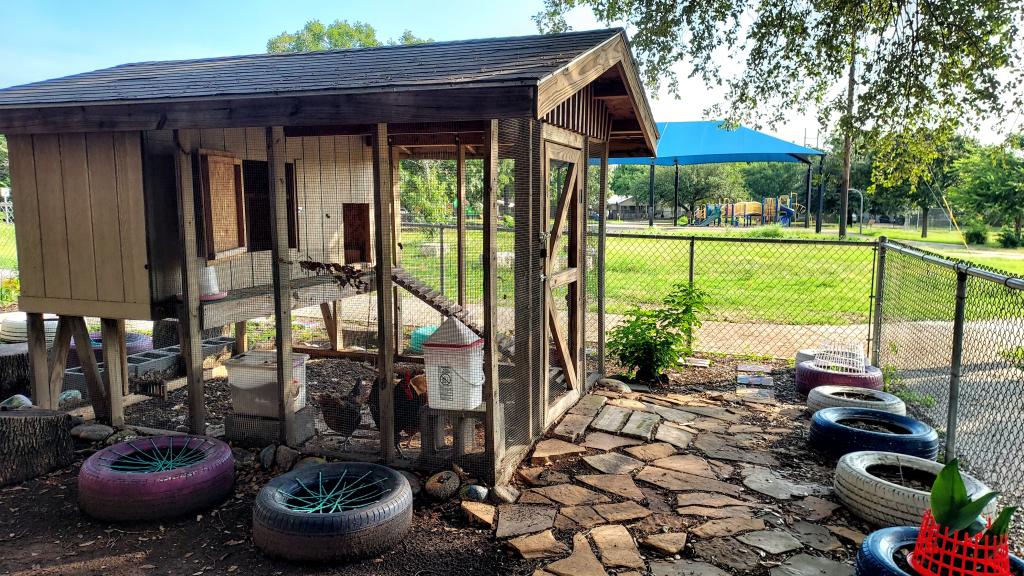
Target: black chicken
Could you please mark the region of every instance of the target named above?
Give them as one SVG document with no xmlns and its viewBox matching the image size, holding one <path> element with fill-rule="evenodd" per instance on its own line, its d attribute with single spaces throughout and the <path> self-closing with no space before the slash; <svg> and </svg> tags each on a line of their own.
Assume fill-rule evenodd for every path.
<svg viewBox="0 0 1024 576">
<path fill-rule="evenodd" d="M 427 405 L 427 396 L 426 379 L 424 375 L 415 375 L 411 372 L 405 372 L 395 386 L 394 399 L 394 432 L 395 446 L 400 456 L 404 457 L 400 444 L 400 435 L 403 431 L 408 436 L 407 449 L 413 436 L 421 430 L 421 416 Z M 370 394 L 369 402 L 371 409 L 371 415 L 379 430 L 378 416 L 380 413 L 380 387 L 379 382 L 373 388 Z"/>
<path fill-rule="evenodd" d="M 325 393 L 317 396 L 325 424 L 332 430 L 345 438 L 341 448 L 347 448 L 352 435 L 359 426 L 362 418 L 362 409 L 366 402 L 365 390 L 367 386 L 362 382 L 357 382 L 346 397 L 342 397 Z"/>
</svg>

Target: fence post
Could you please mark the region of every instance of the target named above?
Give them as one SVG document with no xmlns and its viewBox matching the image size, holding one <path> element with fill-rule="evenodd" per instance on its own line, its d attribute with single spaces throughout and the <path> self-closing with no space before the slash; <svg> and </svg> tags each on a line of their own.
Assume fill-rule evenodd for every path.
<svg viewBox="0 0 1024 576">
<path fill-rule="evenodd" d="M 967 279 L 967 273 L 962 269 L 962 265 L 958 265 L 957 270 L 956 298 L 954 316 L 952 349 L 950 373 L 950 386 L 948 404 L 946 435 L 945 460 L 948 463 L 956 457 L 956 439 L 961 371 L 963 343 Z"/>
<path fill-rule="evenodd" d="M 445 226 L 442 222 L 439 226 L 439 255 L 440 277 L 440 292 L 443 296 L 445 293 L 445 249 L 444 236 Z"/>
<path fill-rule="evenodd" d="M 694 274 L 695 252 L 695 237 L 691 237 L 689 243 L 688 270 L 688 284 L 691 289 L 694 287 Z M 687 348 L 692 350 L 693 342 L 692 330 L 688 335 Z"/>
<path fill-rule="evenodd" d="M 874 302 L 873 320 L 871 330 L 870 340 L 872 364 L 880 369 L 881 339 L 881 332 L 883 311 L 884 283 L 886 264 L 887 237 L 883 235 L 878 238 L 877 249 L 877 259 L 875 273 Z"/>
</svg>

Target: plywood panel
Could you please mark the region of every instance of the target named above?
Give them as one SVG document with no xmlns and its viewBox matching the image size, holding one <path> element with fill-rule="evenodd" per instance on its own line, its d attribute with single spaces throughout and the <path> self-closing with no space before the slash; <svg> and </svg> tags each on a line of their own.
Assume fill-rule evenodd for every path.
<svg viewBox="0 0 1024 576">
<path fill-rule="evenodd" d="M 251 253 L 247 253 L 231 259 L 226 263 L 229 268 L 230 278 L 230 288 L 221 289 L 238 289 L 244 287 L 249 287 L 253 285 L 253 278 Z M 245 129 L 224 129 L 223 134 L 223 145 L 225 150 L 234 154 L 239 158 L 248 159 L 248 151 L 246 142 L 247 136 Z"/>
<path fill-rule="evenodd" d="M 340 202 L 338 180 L 338 169 L 335 153 L 335 137 L 328 136 L 320 138 L 321 192 L 321 220 L 323 261 L 332 262 L 339 262 L 338 239 L 340 232 Z"/>
<path fill-rule="evenodd" d="M 194 132 L 198 137 L 199 147 L 203 149 L 225 151 L 225 129 L 202 129 Z M 223 291 L 228 291 L 240 287 L 234 285 L 232 275 L 231 261 L 207 261 L 206 266 L 214 268 L 217 275 L 218 283 L 218 288 Z"/>
<path fill-rule="evenodd" d="M 38 202 L 32 136 L 24 135 L 12 135 L 7 138 L 8 143 L 13 201 L 17 207 L 17 224 L 15 228 L 21 294 L 25 296 L 39 297 L 45 295 L 45 283 L 43 265 Z"/>
<path fill-rule="evenodd" d="M 114 135 L 115 162 L 117 171 L 118 213 L 122 246 L 122 264 L 125 286 L 125 298 L 127 302 L 148 303 L 150 291 L 146 242 L 145 213 L 141 156 L 141 135 L 137 132 L 121 132 Z"/>
<path fill-rule="evenodd" d="M 84 134 L 60 134 L 61 172 L 66 215 L 71 292 L 72 298 L 83 300 L 97 300 L 97 288 L 93 236 L 92 212 L 89 185 L 89 173 Z"/>
<path fill-rule="evenodd" d="M 97 299 L 105 301 L 124 302 L 126 293 L 131 295 L 128 301 L 137 302 L 146 301 L 137 299 L 135 279 L 127 277 L 124 266 L 125 258 L 121 250 L 132 248 L 122 243 L 121 203 L 128 204 L 132 193 L 142 195 L 141 187 L 134 191 L 127 189 L 119 190 L 115 156 L 114 136 L 110 133 L 90 133 L 85 136 L 89 167 L 89 184 L 95 255 Z M 129 234 L 124 234 L 129 241 L 133 237 Z M 118 198 L 122 193 L 125 197 L 123 201 Z M 148 290 L 144 297 L 148 300 Z"/>
<path fill-rule="evenodd" d="M 46 297 L 71 299 L 71 287 L 65 203 L 61 171 L 60 144 L 58 135 L 38 135 L 33 138 L 33 144 L 37 169 L 36 174 L 37 192 L 39 201 L 40 229 L 44 272 L 46 280 Z"/>
</svg>

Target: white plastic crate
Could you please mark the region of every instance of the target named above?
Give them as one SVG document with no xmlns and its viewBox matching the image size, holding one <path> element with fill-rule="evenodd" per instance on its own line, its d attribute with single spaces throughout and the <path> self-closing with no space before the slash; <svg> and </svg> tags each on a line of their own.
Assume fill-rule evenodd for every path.
<svg viewBox="0 0 1024 576">
<path fill-rule="evenodd" d="M 857 343 L 847 343 L 825 342 L 818 348 L 814 356 L 814 363 L 816 367 L 834 372 L 849 373 L 866 373 L 866 357 L 863 347 Z"/>
<path fill-rule="evenodd" d="M 274 351 L 251 351 L 223 362 L 227 370 L 233 411 L 239 414 L 275 418 L 279 417 L 277 397 L 278 391 L 276 379 L 277 371 L 276 360 L 278 354 Z M 292 353 L 293 368 L 292 376 L 299 386 L 294 402 L 294 410 L 298 411 L 306 406 L 306 363 L 309 359 L 309 355 Z"/>
</svg>

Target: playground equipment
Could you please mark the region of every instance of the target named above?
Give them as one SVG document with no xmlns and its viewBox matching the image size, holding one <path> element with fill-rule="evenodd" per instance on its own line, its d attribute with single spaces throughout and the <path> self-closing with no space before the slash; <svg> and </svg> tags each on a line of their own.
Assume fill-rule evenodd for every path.
<svg viewBox="0 0 1024 576">
<path fill-rule="evenodd" d="M 804 207 L 794 201 L 793 197 L 786 195 L 776 197 L 764 198 L 760 201 L 739 201 L 733 202 L 726 198 L 721 204 L 707 204 L 696 208 L 691 226 L 700 226 L 723 225 L 728 226 L 748 226 L 777 223 L 783 226 L 789 226 L 797 219 L 798 215 L 804 213 Z"/>
</svg>

